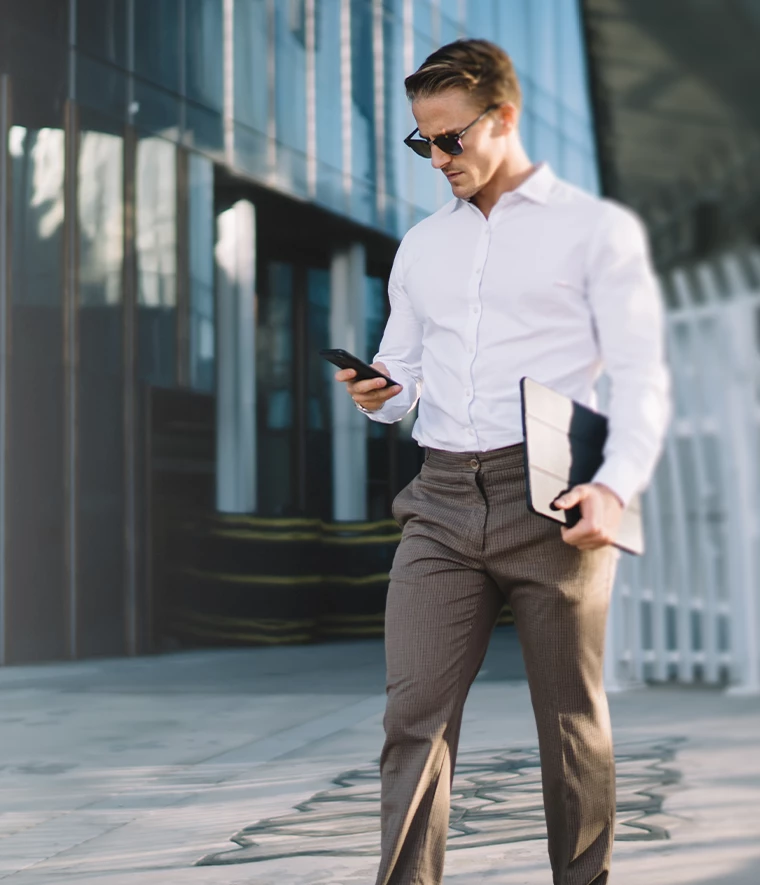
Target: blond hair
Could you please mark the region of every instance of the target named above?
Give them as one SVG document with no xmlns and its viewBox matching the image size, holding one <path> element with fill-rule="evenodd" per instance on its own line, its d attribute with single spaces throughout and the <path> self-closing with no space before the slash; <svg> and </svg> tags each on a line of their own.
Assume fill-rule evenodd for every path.
<svg viewBox="0 0 760 885">
<path fill-rule="evenodd" d="M 508 54 L 497 45 L 482 39 L 463 39 L 443 46 L 427 57 L 418 70 L 405 79 L 407 97 L 413 101 L 419 98 L 425 98 L 452 89 L 463 90 L 484 107 L 511 103 L 519 108 L 521 104 L 521 89 L 513 64 Z"/>
</svg>

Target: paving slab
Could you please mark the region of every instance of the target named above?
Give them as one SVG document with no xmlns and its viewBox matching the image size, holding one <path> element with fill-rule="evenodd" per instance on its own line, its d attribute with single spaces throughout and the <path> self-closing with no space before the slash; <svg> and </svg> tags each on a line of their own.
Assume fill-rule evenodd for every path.
<svg viewBox="0 0 760 885">
<path fill-rule="evenodd" d="M 377 864 L 379 784 L 377 762 L 381 746 L 384 672 L 382 642 L 370 641 L 292 648 L 183 652 L 159 657 L 0 669 L 0 880 L 21 885 L 196 885 L 372 885 Z M 617 885 L 759 885 L 760 879 L 760 698 L 731 697 L 718 690 L 664 686 L 624 692 L 610 696 L 618 761 L 619 811 L 613 882 Z M 446 869 L 446 885 L 548 885 L 551 880 L 546 853 L 534 722 L 514 631 L 499 629 L 465 710 Z"/>
</svg>

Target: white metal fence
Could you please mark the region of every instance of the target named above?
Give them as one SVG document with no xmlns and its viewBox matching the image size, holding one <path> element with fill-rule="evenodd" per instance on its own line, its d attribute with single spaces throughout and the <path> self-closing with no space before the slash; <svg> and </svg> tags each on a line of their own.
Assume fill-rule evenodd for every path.
<svg viewBox="0 0 760 885">
<path fill-rule="evenodd" d="M 611 612 L 607 661 L 607 684 L 613 690 L 636 682 L 672 680 L 730 685 L 733 692 L 760 692 L 760 518 L 760 251 L 746 249 L 689 271 L 678 271 L 662 282 L 671 306 L 667 319 L 669 360 L 673 378 L 674 418 L 655 479 L 644 497 L 647 552 L 641 559 L 622 554 Z"/>
</svg>

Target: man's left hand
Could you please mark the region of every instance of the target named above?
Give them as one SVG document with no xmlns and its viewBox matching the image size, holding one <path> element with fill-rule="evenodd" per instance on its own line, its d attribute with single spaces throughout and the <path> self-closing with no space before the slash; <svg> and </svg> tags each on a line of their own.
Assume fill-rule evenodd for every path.
<svg viewBox="0 0 760 885">
<path fill-rule="evenodd" d="M 576 486 L 556 499 L 554 503 L 560 510 L 567 510 L 580 504 L 581 520 L 573 528 L 562 527 L 562 537 L 566 543 L 581 550 L 595 550 L 613 543 L 616 539 L 624 508 L 622 501 L 610 488 L 600 483 L 589 483 Z"/>
</svg>

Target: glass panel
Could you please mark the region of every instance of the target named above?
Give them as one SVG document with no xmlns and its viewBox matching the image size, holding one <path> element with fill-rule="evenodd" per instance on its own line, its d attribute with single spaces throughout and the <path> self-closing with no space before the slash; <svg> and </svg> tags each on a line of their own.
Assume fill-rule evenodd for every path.
<svg viewBox="0 0 760 885">
<path fill-rule="evenodd" d="M 80 106 L 87 106 L 120 121 L 125 121 L 127 112 L 127 74 L 108 64 L 103 64 L 80 54 L 77 58 L 76 65 L 77 101 Z"/>
<path fill-rule="evenodd" d="M 285 0 L 275 5 L 275 111 L 278 148 L 278 174 L 282 185 L 301 194 L 306 194 L 306 104 L 305 61 L 305 0 Z"/>
<path fill-rule="evenodd" d="M 273 262 L 268 265 L 263 297 L 259 297 L 257 303 L 256 358 L 257 404 L 258 509 L 262 514 L 276 516 L 294 514 L 294 447 L 293 327 L 293 267 L 288 264 Z"/>
<path fill-rule="evenodd" d="M 415 158 L 402 140 L 416 125 L 404 93 L 403 83 L 406 72 L 404 66 L 404 44 L 403 21 L 398 15 L 385 17 L 384 42 L 385 66 L 386 136 L 386 189 L 389 199 L 388 225 L 391 232 L 399 237 L 405 233 L 409 224 L 410 214 L 408 199 L 410 195 L 409 179 L 413 169 L 412 163 Z"/>
<path fill-rule="evenodd" d="M 215 315 L 214 292 L 214 209 L 213 164 L 205 158 L 191 154 L 189 160 L 188 204 L 190 345 L 190 384 L 197 389 L 213 392 L 215 380 Z"/>
<path fill-rule="evenodd" d="M 539 87 L 552 95 L 556 95 L 558 90 L 557 75 L 557 56 L 556 37 L 557 21 L 555 13 L 555 0 L 531 0 L 526 6 L 526 13 L 529 17 L 530 41 L 528 45 L 531 77 Z"/>
<path fill-rule="evenodd" d="M 361 0 L 352 0 L 351 8 L 352 134 L 352 172 L 355 182 L 352 192 L 352 215 L 366 223 L 374 223 L 376 219 L 375 174 L 377 163 L 375 136 L 375 113 L 374 108 L 375 96 L 372 7 Z"/>
<path fill-rule="evenodd" d="M 579 4 L 575 3 L 559 2 L 556 16 L 557 20 L 559 81 L 561 88 L 559 97 L 564 105 L 586 121 L 590 120 L 590 105 L 585 67 L 584 46 L 581 30 L 581 22 Z"/>
<path fill-rule="evenodd" d="M 340 24 L 341 0 L 318 0 L 315 8 L 316 48 L 315 68 L 316 76 L 316 128 L 318 167 L 317 196 L 320 201 L 340 211 L 344 211 L 342 172 L 343 166 L 343 155 L 342 146 L 343 132 L 340 95 L 342 90 L 341 75 Z"/>
<path fill-rule="evenodd" d="M 535 17 L 534 0 L 498 0 L 494 5 L 496 17 L 496 42 L 508 53 L 519 73 L 523 78 L 529 71 L 532 76 L 535 63 L 531 53 L 531 47 L 529 43 L 530 31 L 529 25 Z"/>
<path fill-rule="evenodd" d="M 389 460 L 389 442 L 390 426 L 369 420 L 367 431 L 368 439 L 367 463 L 368 497 L 368 519 L 373 520 L 387 518 L 389 514 L 389 496 L 388 485 L 390 465 Z M 378 350 L 386 322 L 386 283 L 384 279 L 376 277 L 367 277 L 365 288 L 365 305 L 367 358 L 371 359 Z"/>
<path fill-rule="evenodd" d="M 112 654 L 123 646 L 124 567 L 123 528 L 124 500 L 122 296 L 123 228 L 123 139 L 85 111 L 81 116 L 78 164 L 79 275 L 78 469 L 78 494 L 77 498 L 79 611 L 83 654 Z"/>
<path fill-rule="evenodd" d="M 497 32 L 497 13 L 495 7 L 497 0 L 466 0 L 465 26 L 467 35 L 473 38 L 481 38 L 488 39 Z M 509 47 L 503 47 L 509 51 Z"/>
<path fill-rule="evenodd" d="M 180 60 L 179 29 L 180 13 L 179 0 L 134 0 L 135 67 L 135 72 L 142 77 L 176 93 L 180 92 Z"/>
<path fill-rule="evenodd" d="M 266 0 L 235 0 L 234 11 L 234 113 L 235 119 L 265 135 L 268 130 L 268 77 L 267 70 L 269 50 L 268 43 L 269 31 Z"/>
<path fill-rule="evenodd" d="M 186 75 L 186 94 L 188 98 L 222 112 L 224 101 L 224 77 L 223 70 L 224 50 L 223 27 L 223 7 L 222 0 L 195 0 L 185 5 L 186 15 L 186 40 L 185 53 Z"/>
<path fill-rule="evenodd" d="M 139 140 L 137 147 L 136 196 L 136 245 L 138 280 L 138 373 L 140 378 L 158 385 L 171 386 L 176 376 L 176 226 L 177 219 L 176 198 L 176 150 L 173 145 L 158 138 L 149 137 Z"/>
<path fill-rule="evenodd" d="M 329 319 L 330 315 L 330 271 L 321 269 L 309 269 L 307 273 L 307 376 L 306 445 L 307 460 L 306 469 L 306 505 L 308 515 L 332 520 L 332 400 L 334 381 L 334 367 L 318 355 L 319 349 L 330 346 Z"/>
<path fill-rule="evenodd" d="M 180 130 L 180 99 L 162 89 L 138 80 L 134 84 L 134 94 L 136 111 L 135 122 L 143 132 L 152 132 L 173 140 L 179 139 Z"/>
<path fill-rule="evenodd" d="M 127 4 L 122 0 L 76 0 L 76 30 L 77 48 L 121 67 L 127 67 Z"/>
<path fill-rule="evenodd" d="M 7 601 L 9 656 L 14 661 L 59 657 L 65 653 L 64 623 L 64 598 L 60 588 L 64 573 L 63 519 L 64 505 L 63 447 L 64 437 L 63 398 L 63 326 L 62 319 L 65 132 L 52 128 L 32 129 L 14 125 L 9 132 L 11 187 L 11 298 L 7 459 L 9 463 L 7 493 L 8 533 L 5 564 L 10 592 Z"/>
<path fill-rule="evenodd" d="M 557 171 L 561 166 L 560 143 L 560 133 L 558 129 L 545 123 L 543 119 L 536 117 L 534 131 L 533 154 L 534 161 L 544 161 L 549 163 Z"/>
</svg>

